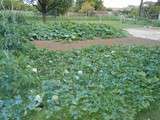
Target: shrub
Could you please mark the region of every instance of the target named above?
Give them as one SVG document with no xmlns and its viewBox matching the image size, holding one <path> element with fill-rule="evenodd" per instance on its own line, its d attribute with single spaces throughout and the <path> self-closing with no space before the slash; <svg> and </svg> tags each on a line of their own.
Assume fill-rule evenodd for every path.
<svg viewBox="0 0 160 120">
<path fill-rule="evenodd" d="M 26 29 L 25 19 L 21 19 L 21 15 L 17 14 L 18 15 L 8 14 L 2 13 L 1 19 L 0 26 L 1 30 L 0 28 L 0 47 L 2 51 L 2 49 L 5 50 L 22 50 L 23 48 L 23 44 L 21 44 L 25 42 L 25 38 L 22 36 L 25 36 L 26 32 L 24 28 L 24 25 Z"/>
<path fill-rule="evenodd" d="M 0 20 L 1 20 L 5 21 L 9 23 L 13 23 L 16 24 L 14 23 L 21 24 L 26 24 L 27 23 L 25 17 L 22 12 L 12 11 L 2 11 L 0 14 Z"/>
<path fill-rule="evenodd" d="M 160 27 L 160 21 L 158 20 L 154 21 L 152 21 L 153 26 L 158 27 Z"/>
<path fill-rule="evenodd" d="M 11 24 L 7 25 L 2 23 L 3 24 L 0 24 L 1 29 L 0 32 L 0 37 L 1 39 L 0 44 L 0 48 L 4 50 L 15 50 L 22 49 L 22 47 L 21 36 L 16 32 L 16 28 L 17 26 L 13 24 Z"/>
</svg>

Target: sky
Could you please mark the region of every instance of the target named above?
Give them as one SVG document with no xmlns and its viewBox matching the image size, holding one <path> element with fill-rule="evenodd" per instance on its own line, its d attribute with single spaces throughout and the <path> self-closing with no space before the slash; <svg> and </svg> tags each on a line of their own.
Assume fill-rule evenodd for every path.
<svg viewBox="0 0 160 120">
<path fill-rule="evenodd" d="M 138 6 L 139 5 L 141 0 L 102 0 L 104 1 L 104 5 L 108 8 L 120 8 L 127 7 L 129 5 L 137 5 Z M 159 0 L 143 0 L 146 1 L 154 1 L 155 2 Z"/>
</svg>

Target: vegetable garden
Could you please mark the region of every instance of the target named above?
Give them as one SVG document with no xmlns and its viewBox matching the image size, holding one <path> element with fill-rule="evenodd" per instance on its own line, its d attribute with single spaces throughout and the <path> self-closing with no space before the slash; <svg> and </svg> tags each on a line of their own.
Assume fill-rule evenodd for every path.
<svg viewBox="0 0 160 120">
<path fill-rule="evenodd" d="M 125 35 L 125 32 L 118 30 L 113 27 L 109 26 L 105 24 L 86 24 L 70 23 L 66 23 L 62 22 L 64 23 L 55 23 L 54 25 L 44 26 L 43 27 L 38 25 L 29 35 L 31 39 L 36 40 L 58 40 L 56 41 L 63 40 L 83 40 L 90 39 L 101 38 L 101 39 L 117 37 L 121 37 Z"/>
<path fill-rule="evenodd" d="M 30 40 L 46 40 L 67 41 L 84 40 L 97 38 L 106 39 L 104 38 L 125 37 L 127 34 L 121 30 L 105 24 L 90 24 L 58 22 L 55 24 L 45 24 L 22 22 L 18 20 L 22 18 L 11 19 L 7 18 L 1 19 L 0 28 L 1 26 L 0 33 L 1 46 L 0 55 L 0 120 L 6 120 L 10 119 L 21 120 L 88 120 L 138 120 L 137 115 L 142 111 L 151 107 L 153 103 L 157 103 L 159 106 L 160 94 L 160 47 L 128 46 L 114 46 L 110 47 L 104 46 L 94 46 L 84 49 L 65 52 L 55 51 L 51 51 L 37 48 L 32 44 Z"/>
</svg>

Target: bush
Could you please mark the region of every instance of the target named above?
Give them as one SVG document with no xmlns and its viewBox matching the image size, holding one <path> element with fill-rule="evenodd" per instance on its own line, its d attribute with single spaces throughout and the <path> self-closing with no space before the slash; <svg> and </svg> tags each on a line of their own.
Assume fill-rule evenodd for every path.
<svg viewBox="0 0 160 120">
<path fill-rule="evenodd" d="M 4 12 L 5 13 L 1 13 L 0 26 L 1 30 L 0 28 L 0 47 L 2 51 L 2 49 L 5 50 L 22 50 L 24 46 L 23 45 L 22 43 L 26 43 L 24 42 L 26 41 L 24 37 L 26 33 L 25 29 L 23 29 L 27 27 L 26 26 L 25 17 L 24 19 L 21 15 L 17 14 L 8 13 L 10 14 L 8 14 Z M 27 33 L 28 35 L 28 32 Z"/>
<path fill-rule="evenodd" d="M 7 22 L 10 23 L 19 24 L 23 24 L 27 23 L 25 17 L 22 12 L 14 11 L 1 11 L 0 15 L 0 19 L 2 22 L 2 20 Z"/>
<path fill-rule="evenodd" d="M 152 21 L 153 26 L 158 27 L 160 27 L 160 21 L 158 20 L 154 20 L 156 21 Z"/>
<path fill-rule="evenodd" d="M 0 32 L 0 37 L 1 39 L 0 44 L 0 48 L 4 50 L 14 50 L 18 49 L 16 50 L 20 49 L 18 50 L 22 49 L 22 37 L 16 32 L 16 28 L 17 26 L 13 24 L 9 24 L 8 22 L 8 25 L 1 23 L 3 24 L 0 24 L 1 29 Z"/>
</svg>

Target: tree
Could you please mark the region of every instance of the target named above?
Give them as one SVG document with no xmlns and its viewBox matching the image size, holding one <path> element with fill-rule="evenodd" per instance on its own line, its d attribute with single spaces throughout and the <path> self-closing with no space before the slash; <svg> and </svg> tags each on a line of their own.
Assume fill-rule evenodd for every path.
<svg viewBox="0 0 160 120">
<path fill-rule="evenodd" d="M 104 8 L 103 3 L 103 1 L 101 0 L 94 0 L 94 6 L 95 10 L 102 10 Z"/>
<path fill-rule="evenodd" d="M 75 8 L 76 12 L 77 12 L 83 9 L 88 7 L 89 8 L 91 9 L 92 6 L 92 9 L 97 10 L 102 10 L 104 8 L 103 4 L 103 0 L 76 0 L 76 10 Z"/>
<path fill-rule="evenodd" d="M 72 5 L 73 4 L 73 0 L 53 0 L 52 6 L 50 7 L 52 7 L 50 13 L 51 14 L 56 16 L 63 15 L 67 12 Z"/>
<path fill-rule="evenodd" d="M 143 15 L 143 0 L 141 0 L 140 6 L 139 9 L 139 16 L 142 17 Z"/>
<path fill-rule="evenodd" d="M 38 11 L 42 13 L 43 22 L 45 23 L 46 21 L 46 17 L 48 13 L 52 12 L 52 14 L 57 15 L 63 14 L 72 6 L 73 0 L 27 0 L 27 1 L 37 8 Z"/>
<path fill-rule="evenodd" d="M 10 9 L 15 10 L 25 10 L 28 9 L 26 10 L 31 9 L 31 7 L 25 4 L 24 4 L 22 0 L 3 0 L 3 5 L 4 9 L 8 10 L 12 10 Z M 3 9 L 1 4 L 0 6 L 0 10 Z"/>
<path fill-rule="evenodd" d="M 88 13 L 87 14 L 88 17 L 89 13 L 92 13 L 90 12 L 94 11 L 94 2 L 91 0 L 86 0 L 82 5 L 81 10 L 80 8 L 80 12 Z"/>
<path fill-rule="evenodd" d="M 85 1 L 86 0 L 76 0 L 75 12 L 76 11 L 77 12 L 81 9 L 82 5 Z"/>
</svg>

